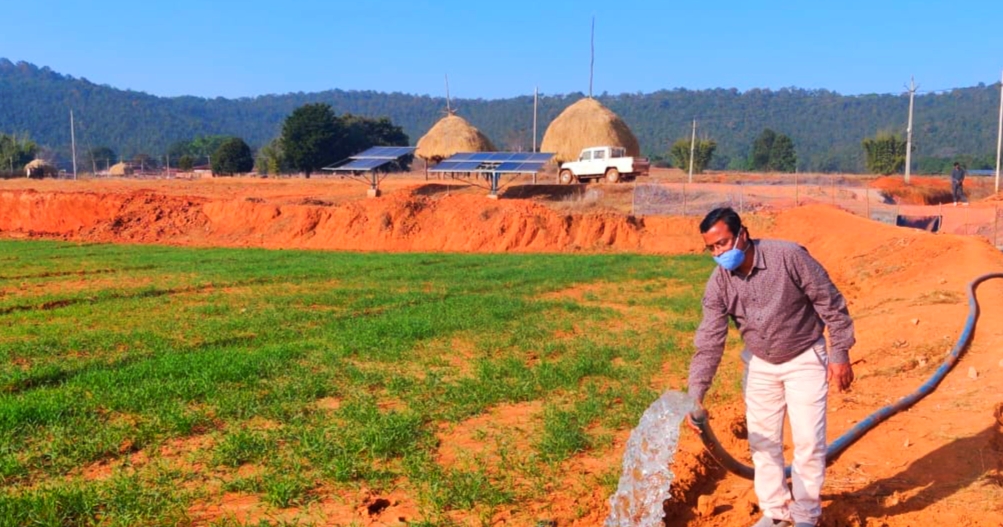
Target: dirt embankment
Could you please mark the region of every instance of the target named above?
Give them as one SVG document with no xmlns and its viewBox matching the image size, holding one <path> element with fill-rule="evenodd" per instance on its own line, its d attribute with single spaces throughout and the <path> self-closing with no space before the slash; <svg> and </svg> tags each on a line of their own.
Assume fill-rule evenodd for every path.
<svg viewBox="0 0 1003 527">
<path fill-rule="evenodd" d="M 102 194 L 86 192 L 63 193 L 16 190 L 0 192 L 0 231 L 9 236 L 50 237 L 86 241 L 348 250 L 482 252 L 556 252 L 604 249 L 663 252 L 693 252 L 700 248 L 691 235 L 693 221 L 688 219 L 654 219 L 638 220 L 613 213 L 563 214 L 533 202 L 518 200 L 487 201 L 481 196 L 459 195 L 434 198 L 407 192 L 380 199 L 336 204 L 286 204 L 269 202 L 259 198 L 220 199 L 163 195 L 147 191 Z"/>
<path fill-rule="evenodd" d="M 109 242 L 391 251 L 521 252 L 623 251 L 664 254 L 697 252 L 702 249 L 695 218 L 635 218 L 613 213 L 573 214 L 559 212 L 537 202 L 518 200 L 490 201 L 475 195 L 427 195 L 410 188 L 375 200 L 338 201 L 163 193 L 134 189 L 124 192 L 14 190 L 0 191 L 0 235 Z M 982 273 L 1003 271 L 1003 256 L 982 238 L 932 234 L 875 223 L 823 205 L 747 217 L 754 235 L 789 239 L 805 245 L 826 267 L 849 300 L 857 331 L 857 344 L 851 354 L 858 380 L 850 393 L 830 396 L 829 437 L 834 438 L 879 408 L 916 389 L 931 374 L 959 334 L 966 315 L 965 284 Z M 1003 402 L 1003 329 L 1003 280 L 982 287 L 982 318 L 972 348 L 937 390 L 908 412 L 893 417 L 847 451 L 830 469 L 824 495 L 826 510 L 822 526 L 887 525 L 891 527 L 934 524 L 999 526 L 1003 521 L 1003 434 L 998 405 Z M 750 484 L 718 470 L 704 455 L 696 437 L 686 433 L 677 460 L 676 500 L 667 505 L 667 524 L 717 526 L 751 524 L 755 517 Z M 713 424 L 731 452 L 744 456 L 748 445 L 742 436 L 741 403 L 715 402 L 713 391 L 708 402 Z M 570 503 L 558 524 L 576 525 L 574 509 L 605 511 L 605 496 L 554 496 L 551 504 Z M 696 505 L 701 494 L 716 500 L 701 515 Z M 620 440 L 609 456 L 623 455 Z M 726 367 L 735 367 L 736 357 L 728 355 Z M 601 511 L 586 518 L 604 517 Z"/>
</svg>

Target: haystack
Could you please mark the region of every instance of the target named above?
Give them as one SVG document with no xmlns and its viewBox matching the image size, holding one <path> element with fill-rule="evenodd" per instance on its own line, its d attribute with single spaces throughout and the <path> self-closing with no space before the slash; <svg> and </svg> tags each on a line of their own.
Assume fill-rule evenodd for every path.
<svg viewBox="0 0 1003 527">
<path fill-rule="evenodd" d="M 109 168 L 109 176 L 127 176 L 132 175 L 133 169 L 127 163 L 123 162 L 119 162 Z"/>
<path fill-rule="evenodd" d="M 24 169 L 27 177 L 40 177 L 55 176 L 58 172 L 54 166 L 41 159 L 35 159 L 25 165 Z"/>
<path fill-rule="evenodd" d="M 495 147 L 487 137 L 475 127 L 459 116 L 449 114 L 438 122 L 417 142 L 415 154 L 428 163 L 435 164 L 459 152 L 471 152 L 494 151 Z"/>
<path fill-rule="evenodd" d="M 577 160 L 581 149 L 596 146 L 617 146 L 625 148 L 628 156 L 640 156 L 639 142 L 624 121 L 614 113 L 594 99 L 586 98 L 573 104 L 563 111 L 548 127 L 541 144 L 541 152 L 555 152 L 553 160 L 558 164 L 567 161 Z"/>
</svg>

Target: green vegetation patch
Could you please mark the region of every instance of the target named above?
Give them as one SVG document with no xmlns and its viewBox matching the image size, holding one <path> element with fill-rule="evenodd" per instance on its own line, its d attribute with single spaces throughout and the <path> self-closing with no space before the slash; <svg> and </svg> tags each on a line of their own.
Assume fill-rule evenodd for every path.
<svg viewBox="0 0 1003 527">
<path fill-rule="evenodd" d="M 661 390 L 682 387 L 702 290 L 711 263 L 704 257 L 671 258 L 631 255 L 502 255 L 376 254 L 90 245 L 35 241 L 0 241 L 5 264 L 0 274 L 0 514 L 10 524 L 158 524 L 188 521 L 193 505 L 218 502 L 224 492 L 256 494 L 264 508 L 305 507 L 327 494 L 367 487 L 375 492 L 400 489 L 415 499 L 427 522 L 442 521 L 448 511 L 463 510 L 488 518 L 495 509 L 528 499 L 541 499 L 563 478 L 561 464 L 576 456 L 600 454 L 610 448 L 613 434 L 630 429 Z M 442 461 L 443 429 L 458 428 L 496 408 L 533 402 L 540 411 L 527 415 L 530 438 L 506 431 L 488 437 L 481 466 Z M 590 484 L 610 487 L 616 478 L 603 477 Z"/>
</svg>

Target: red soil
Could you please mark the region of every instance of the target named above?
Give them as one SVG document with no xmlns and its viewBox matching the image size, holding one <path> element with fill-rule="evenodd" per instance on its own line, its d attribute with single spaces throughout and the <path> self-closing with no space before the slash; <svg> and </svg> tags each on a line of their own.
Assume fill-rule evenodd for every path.
<svg viewBox="0 0 1003 527">
<path fill-rule="evenodd" d="M 0 235 L 105 242 L 387 251 L 533 252 L 618 251 L 669 254 L 698 252 L 701 246 L 694 218 L 634 218 L 609 212 L 582 214 L 558 212 L 538 201 L 504 199 L 493 202 L 476 193 L 413 181 L 389 182 L 386 197 L 360 201 L 361 186 L 332 180 L 304 182 L 218 181 L 202 182 L 0 183 Z M 827 206 L 818 205 L 747 217 L 756 235 L 794 240 L 806 246 L 825 266 L 848 299 L 856 322 L 858 344 L 851 353 L 858 379 L 850 393 L 830 396 L 829 436 L 834 437 L 879 408 L 914 390 L 930 375 L 959 334 L 968 310 L 963 296 L 967 282 L 982 273 L 1003 271 L 1003 255 L 982 238 L 900 229 L 860 218 Z M 994 322 L 1003 318 L 1003 281 L 993 281 L 979 289 L 983 312 L 972 347 L 937 390 L 909 411 L 893 417 L 848 450 L 828 471 L 823 525 L 886 525 L 892 527 L 936 524 L 1000 526 L 1003 522 L 1003 425 L 998 404 L 1003 403 L 1003 326 Z M 685 432 L 676 464 L 676 499 L 667 504 L 668 525 L 744 525 L 754 520 L 749 483 L 722 472 L 707 459 L 696 437 Z M 605 515 L 607 496 L 575 487 L 576 473 L 619 463 L 626 434 L 619 434 L 610 453 L 600 460 L 584 455 L 570 461 L 567 488 L 555 489 L 547 504 L 523 504 L 494 518 L 494 524 L 529 525 L 542 506 L 561 525 L 597 525 Z M 728 430 L 740 430 L 742 404 L 717 401 L 711 392 L 708 402 L 713 424 L 731 452 L 744 455 L 748 444 Z M 339 496 L 334 492 L 319 505 L 327 522 L 377 522 L 365 512 L 367 496 Z M 213 518 L 228 511 L 247 521 L 256 517 L 257 506 L 244 496 L 229 496 L 220 504 L 201 506 L 196 516 Z M 401 495 L 389 500 L 398 511 L 379 518 L 415 517 L 413 498 Z M 664 388 L 681 388 L 683 380 L 670 378 Z M 700 496 L 713 496 L 704 502 L 702 517 L 696 505 Z M 467 430 L 443 431 L 444 437 L 462 436 Z M 454 460 L 457 453 L 445 449 L 439 455 Z M 736 349 L 725 359 L 734 365 Z"/>
</svg>

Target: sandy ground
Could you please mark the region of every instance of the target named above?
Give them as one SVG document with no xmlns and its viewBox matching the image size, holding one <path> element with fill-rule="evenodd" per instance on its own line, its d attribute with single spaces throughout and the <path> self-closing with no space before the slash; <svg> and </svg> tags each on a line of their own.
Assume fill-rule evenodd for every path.
<svg viewBox="0 0 1003 527">
<path fill-rule="evenodd" d="M 419 175 L 386 179 L 383 198 L 365 200 L 365 185 L 344 179 L 221 179 L 198 180 L 0 181 L 0 236 L 128 243 L 348 250 L 486 252 L 635 252 L 659 254 L 695 253 L 702 249 L 694 217 L 634 217 L 624 213 L 627 185 L 602 187 L 607 201 L 582 202 L 582 188 L 513 183 L 500 200 L 487 200 L 485 189 L 454 181 L 426 181 Z M 806 246 L 827 268 L 848 299 L 856 323 L 858 343 L 851 355 L 858 380 L 849 394 L 831 393 L 829 435 L 833 439 L 869 414 L 914 390 L 928 377 L 960 334 L 968 308 L 964 297 L 966 284 L 980 274 L 1003 271 L 1003 255 L 983 237 L 941 234 L 898 228 L 849 214 L 830 205 L 815 204 L 781 211 L 764 210 L 746 217 L 754 235 L 794 240 Z M 940 388 L 909 411 L 893 417 L 852 447 L 828 470 L 823 526 L 1003 525 L 1003 323 L 1003 280 L 994 280 L 979 289 L 982 313 L 973 344 Z M 723 472 L 707 457 L 695 435 L 686 432 L 677 459 L 676 499 L 666 503 L 668 525 L 718 526 L 751 524 L 756 515 L 750 483 Z M 557 489 L 545 507 L 560 525 L 597 525 L 605 515 L 607 497 L 599 493 L 571 493 Z M 742 432 L 740 403 L 722 403 L 711 393 L 707 402 L 715 428 L 732 454 L 748 458 Z M 607 459 L 572 459 L 569 472 L 618 464 L 626 434 L 621 434 Z M 532 517 L 516 511 L 495 518 L 494 524 L 522 525 Z M 685 379 L 669 379 L 664 388 L 682 388 Z M 654 179 L 677 183 L 680 175 L 668 173 Z M 538 510 L 545 504 L 519 504 L 526 511 Z M 383 524 L 363 514 L 359 524 Z M 986 200 L 995 208 L 998 197 Z"/>
</svg>

